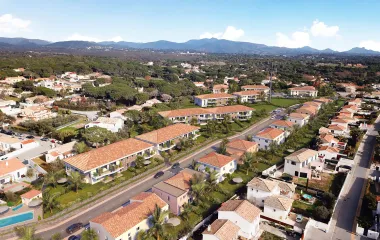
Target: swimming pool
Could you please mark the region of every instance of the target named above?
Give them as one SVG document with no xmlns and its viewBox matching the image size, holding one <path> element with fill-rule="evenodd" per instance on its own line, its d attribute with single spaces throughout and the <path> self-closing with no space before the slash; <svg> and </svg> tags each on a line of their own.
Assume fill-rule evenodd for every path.
<svg viewBox="0 0 380 240">
<path fill-rule="evenodd" d="M 13 208 L 12 207 L 12 211 L 16 211 L 22 207 L 23 205 L 24 204 L 19 204 L 19 205 Z"/>
<path fill-rule="evenodd" d="M 0 228 L 8 226 L 22 222 L 28 221 L 33 219 L 34 217 L 33 212 L 26 212 L 24 213 L 0 219 Z"/>
<path fill-rule="evenodd" d="M 305 199 L 310 200 L 312 199 L 312 196 L 308 194 L 304 194 L 301 196 Z"/>
</svg>

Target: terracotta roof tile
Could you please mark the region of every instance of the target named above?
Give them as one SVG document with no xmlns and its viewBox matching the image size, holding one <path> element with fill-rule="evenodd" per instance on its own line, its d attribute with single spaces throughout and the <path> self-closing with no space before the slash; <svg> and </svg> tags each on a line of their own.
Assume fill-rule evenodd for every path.
<svg viewBox="0 0 380 240">
<path fill-rule="evenodd" d="M 246 91 L 234 92 L 233 95 L 246 96 L 256 96 L 260 95 L 261 91 L 253 90 L 250 90 Z"/>
<path fill-rule="evenodd" d="M 246 220 L 251 223 L 258 217 L 260 216 L 261 210 L 257 207 L 251 203 L 246 200 L 229 200 L 226 202 L 224 202 L 218 210 L 219 211 L 233 211 Z"/>
<path fill-rule="evenodd" d="M 186 124 L 178 123 L 160 129 L 136 136 L 135 138 L 152 143 L 157 144 L 179 137 L 183 135 L 200 129 L 199 127 L 193 126 Z"/>
<path fill-rule="evenodd" d="M 332 134 L 322 134 L 321 133 L 320 138 L 323 141 L 321 142 L 330 143 L 334 142 L 338 143 L 339 141 L 339 140 L 335 138 Z"/>
<path fill-rule="evenodd" d="M 242 151 L 246 151 L 258 145 L 256 142 L 253 142 L 240 139 L 236 139 L 231 141 L 227 144 L 227 147 L 232 148 L 234 148 Z"/>
<path fill-rule="evenodd" d="M 207 110 L 209 109 L 199 108 L 188 108 L 186 109 L 181 109 L 173 110 L 158 112 L 161 116 L 169 118 L 172 117 L 177 117 L 192 116 L 204 114 L 208 114 L 211 113 Z"/>
<path fill-rule="evenodd" d="M 228 220 L 216 219 L 210 226 L 210 230 L 209 232 L 207 228 L 203 233 L 203 234 L 214 235 L 216 236 L 218 240 L 227 240 L 236 239 L 238 235 L 240 228 L 232 222 Z"/>
<path fill-rule="evenodd" d="M 335 124 L 331 125 L 329 125 L 328 128 L 329 129 L 333 130 L 344 131 L 345 129 L 343 126 Z"/>
<path fill-rule="evenodd" d="M 220 114 L 232 113 L 239 112 L 254 111 L 254 109 L 243 105 L 233 105 L 229 106 L 224 106 L 220 107 L 210 108 L 207 110 L 213 113 Z"/>
<path fill-rule="evenodd" d="M 218 167 L 220 168 L 235 160 L 234 158 L 220 154 L 213 152 L 210 153 L 203 157 L 198 160 L 199 162 L 204 163 L 209 165 Z"/>
<path fill-rule="evenodd" d="M 156 205 L 161 208 L 162 208 L 168 205 L 154 193 L 144 193 L 139 194 L 131 199 L 131 203 L 128 205 L 112 213 L 106 212 L 89 221 L 100 224 L 112 237 L 116 238 L 118 237 L 150 216 Z"/>
<path fill-rule="evenodd" d="M 301 162 L 301 163 L 307 160 L 311 157 L 318 155 L 318 152 L 314 150 L 305 148 L 303 148 L 285 157 L 286 160 L 289 160 L 297 162 Z"/>
<path fill-rule="evenodd" d="M 338 149 L 334 147 L 326 146 L 321 146 L 320 148 L 319 146 L 319 151 L 327 151 L 333 153 L 338 153 L 340 152 L 339 149 Z"/>
<path fill-rule="evenodd" d="M 15 171 L 25 168 L 27 167 L 17 158 L 10 158 L 12 159 L 4 160 L 0 161 L 0 176 L 3 176 Z"/>
<path fill-rule="evenodd" d="M 295 112 L 292 113 L 290 113 L 289 117 L 292 118 L 302 119 L 306 119 L 310 117 L 306 114 L 299 113 Z"/>
<path fill-rule="evenodd" d="M 34 189 L 31 190 L 21 195 L 22 198 L 31 199 L 37 196 L 42 193 L 41 191 Z"/>
<path fill-rule="evenodd" d="M 240 87 L 243 89 L 256 89 L 265 90 L 269 90 L 269 87 L 268 87 L 264 85 L 247 85 Z"/>
<path fill-rule="evenodd" d="M 277 182 L 270 180 L 256 177 L 252 179 L 247 185 L 248 186 L 256 189 L 259 190 L 267 192 L 271 192 L 278 184 Z"/>
<path fill-rule="evenodd" d="M 289 128 L 293 126 L 294 124 L 294 123 L 289 121 L 283 120 L 276 120 L 276 121 L 271 124 L 271 125 L 278 126 L 287 127 Z"/>
<path fill-rule="evenodd" d="M 311 86 L 302 86 L 304 87 L 300 87 L 290 88 L 290 90 L 303 91 L 316 91 L 315 87 Z"/>
<path fill-rule="evenodd" d="M 103 165 L 117 160 L 152 147 L 154 145 L 135 139 L 131 138 L 129 139 L 123 140 L 100 148 L 94 149 L 88 152 L 83 153 L 69 158 L 64 159 L 63 161 L 85 172 Z"/>
<path fill-rule="evenodd" d="M 264 209 L 266 205 L 267 206 L 278 209 L 286 211 L 291 208 L 292 204 L 294 200 L 286 197 L 273 195 L 269 197 L 264 200 Z"/>
<path fill-rule="evenodd" d="M 207 94 L 195 96 L 195 98 L 204 99 L 211 99 L 228 98 L 234 98 L 236 97 L 230 94 L 224 93 L 214 93 L 212 94 Z"/>
<path fill-rule="evenodd" d="M 270 139 L 272 140 L 285 133 L 284 132 L 284 131 L 280 129 L 274 128 L 270 128 L 270 127 L 261 131 L 257 134 L 254 136 L 261 138 Z"/>
</svg>

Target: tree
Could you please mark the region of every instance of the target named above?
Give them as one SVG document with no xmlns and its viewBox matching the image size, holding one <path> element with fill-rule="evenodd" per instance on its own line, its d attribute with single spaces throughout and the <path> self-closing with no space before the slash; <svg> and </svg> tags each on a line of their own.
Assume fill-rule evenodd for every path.
<svg viewBox="0 0 380 240">
<path fill-rule="evenodd" d="M 34 170 L 32 168 L 28 168 L 26 175 L 29 179 L 30 178 L 34 176 Z"/>
<path fill-rule="evenodd" d="M 152 239 L 152 237 L 149 231 L 140 230 L 137 234 L 136 239 L 139 240 L 145 240 Z"/>
<path fill-rule="evenodd" d="M 163 226 L 167 217 L 169 213 L 167 210 L 164 211 L 156 204 L 154 209 L 152 213 L 152 217 L 150 219 L 151 226 L 150 231 L 151 231 L 153 236 L 158 240 L 164 235 Z"/>
<path fill-rule="evenodd" d="M 70 142 L 76 135 L 76 131 L 72 129 L 61 129 L 54 134 L 57 139 L 61 141 L 67 143 L 65 142 Z"/>
<path fill-rule="evenodd" d="M 229 115 L 225 115 L 222 121 L 222 125 L 223 125 L 225 129 L 225 133 L 229 133 L 231 130 L 231 126 L 230 124 L 231 120 L 231 116 Z"/>
<path fill-rule="evenodd" d="M 90 148 L 83 142 L 78 142 L 76 143 L 75 143 L 73 147 L 74 151 L 78 154 L 86 152 L 90 150 Z"/>
<path fill-rule="evenodd" d="M 33 227 L 25 226 L 21 226 L 19 227 L 15 227 L 14 229 L 16 233 L 16 234 L 19 238 L 19 240 L 40 240 L 41 238 L 36 237 L 35 234 L 35 228 Z"/>
<path fill-rule="evenodd" d="M 82 182 L 83 181 L 82 176 L 79 172 L 75 171 L 71 171 L 69 175 L 69 179 L 71 183 L 71 185 L 72 183 L 75 189 L 75 192 L 78 192 L 78 190 Z"/>
<path fill-rule="evenodd" d="M 324 221 L 328 220 L 328 219 L 330 215 L 330 211 L 324 206 L 319 206 L 314 209 L 313 216 L 316 220 L 320 221 Z"/>
<path fill-rule="evenodd" d="M 54 188 L 55 188 L 57 184 L 57 180 L 60 178 L 60 174 L 62 173 L 55 171 L 49 171 L 44 177 L 44 183 L 47 184 L 52 184 Z"/>
<path fill-rule="evenodd" d="M 61 233 L 56 233 L 51 236 L 51 240 L 61 240 L 62 238 Z"/>
<path fill-rule="evenodd" d="M 86 229 L 88 230 L 84 230 L 81 236 L 81 239 L 84 240 L 98 240 L 99 238 L 99 237 L 95 230 L 91 229 Z"/>
<path fill-rule="evenodd" d="M 44 208 L 48 209 L 52 214 L 54 207 L 55 209 L 58 205 L 58 201 L 57 203 L 56 197 L 57 197 L 59 193 L 51 194 L 47 192 L 43 194 L 43 204 Z"/>
<path fill-rule="evenodd" d="M 227 145 L 229 142 L 230 141 L 226 138 L 224 138 L 220 144 L 220 146 L 218 150 L 219 155 L 220 154 L 224 154 L 222 155 L 226 154 L 226 149 Z"/>
<path fill-rule="evenodd" d="M 84 130 L 84 132 L 82 134 L 83 139 L 87 142 L 92 145 L 94 145 L 97 147 L 104 144 L 111 143 L 115 141 L 116 141 L 116 135 L 110 131 L 104 128 L 96 127 L 92 127 Z"/>
</svg>

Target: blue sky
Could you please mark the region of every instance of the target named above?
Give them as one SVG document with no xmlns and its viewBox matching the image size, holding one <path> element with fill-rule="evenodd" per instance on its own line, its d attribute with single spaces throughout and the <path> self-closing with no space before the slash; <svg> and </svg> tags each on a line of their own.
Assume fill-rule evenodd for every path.
<svg viewBox="0 0 380 240">
<path fill-rule="evenodd" d="M 320 49 L 330 48 L 338 50 L 345 50 L 359 46 L 380 51 L 380 16 L 378 12 L 380 8 L 380 0 L 302 0 L 262 0 L 236 1 L 222 0 L 195 1 L 185 0 L 141 0 L 137 1 L 121 0 L 63 0 L 35 0 L 31 1 L 17 0 L 0 0 L 0 37 L 21 37 L 45 39 L 52 41 L 79 40 L 102 41 L 107 40 L 145 42 L 160 40 L 167 40 L 181 42 L 202 37 L 214 37 L 238 41 L 245 41 L 275 46 L 296 47 L 309 46 Z"/>
</svg>

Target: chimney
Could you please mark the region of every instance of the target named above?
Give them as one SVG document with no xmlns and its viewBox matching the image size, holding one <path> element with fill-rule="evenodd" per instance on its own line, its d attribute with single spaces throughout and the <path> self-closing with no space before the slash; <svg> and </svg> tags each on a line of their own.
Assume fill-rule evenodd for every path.
<svg viewBox="0 0 380 240">
<path fill-rule="evenodd" d="M 209 232 L 211 232 L 211 225 L 208 225 L 207 230 Z"/>
</svg>

